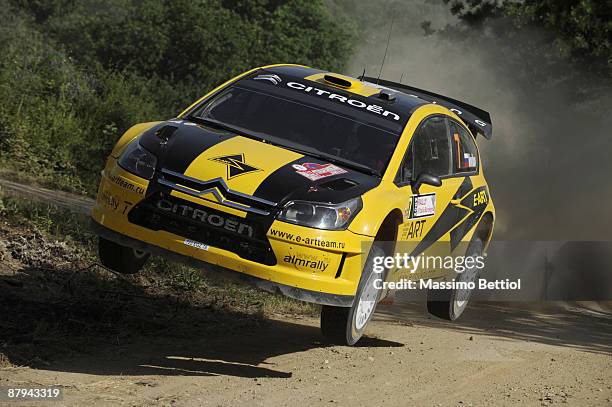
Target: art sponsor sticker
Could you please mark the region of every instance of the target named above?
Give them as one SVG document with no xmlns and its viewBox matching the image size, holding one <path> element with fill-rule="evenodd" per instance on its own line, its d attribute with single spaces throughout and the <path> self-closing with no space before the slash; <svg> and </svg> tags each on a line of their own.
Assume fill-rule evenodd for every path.
<svg viewBox="0 0 612 407">
<path fill-rule="evenodd" d="M 412 196 L 405 214 L 407 219 L 421 218 L 435 215 L 436 201 L 436 193 L 428 193 L 430 194 L 414 195 Z"/>
<path fill-rule="evenodd" d="M 293 164 L 292 166 L 296 171 L 299 174 L 311 180 L 312 181 L 316 181 L 330 176 L 347 173 L 347 171 L 335 165 L 328 163 L 329 164 L 307 163 L 303 163 L 301 164 Z"/>
<path fill-rule="evenodd" d="M 406 240 L 407 239 L 414 239 L 421 238 L 424 228 L 424 226 L 427 221 L 423 219 L 424 220 L 416 220 L 406 224 L 403 228 L 402 234 L 402 238 Z"/>
<path fill-rule="evenodd" d="M 208 251 L 209 247 L 209 246 L 200 242 L 195 241 L 187 239 L 185 239 L 184 243 L 185 245 L 197 248 L 201 250 Z"/>
</svg>

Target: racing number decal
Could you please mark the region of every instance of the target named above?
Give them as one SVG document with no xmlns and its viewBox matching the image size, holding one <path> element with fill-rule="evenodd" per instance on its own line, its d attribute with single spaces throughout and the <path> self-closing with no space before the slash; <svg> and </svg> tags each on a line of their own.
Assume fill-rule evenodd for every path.
<svg viewBox="0 0 612 407">
<path fill-rule="evenodd" d="M 133 205 L 132 203 L 128 201 L 124 201 L 124 207 L 122 213 L 124 215 L 125 215 L 127 210 Z"/>
</svg>

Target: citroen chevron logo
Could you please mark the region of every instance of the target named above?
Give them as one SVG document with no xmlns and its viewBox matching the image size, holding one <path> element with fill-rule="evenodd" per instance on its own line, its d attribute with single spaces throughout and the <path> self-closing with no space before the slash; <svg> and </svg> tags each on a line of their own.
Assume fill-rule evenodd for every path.
<svg viewBox="0 0 612 407">
<path fill-rule="evenodd" d="M 269 81 L 275 85 L 278 85 L 282 80 L 278 75 L 268 74 L 262 74 L 252 78 L 255 80 L 262 80 Z"/>
<path fill-rule="evenodd" d="M 227 169 L 227 178 L 228 180 L 238 176 L 253 172 L 261 171 L 262 170 L 246 163 L 245 160 L 244 154 L 235 154 L 237 155 L 232 155 L 222 156 L 209 159 L 211 160 L 226 165 Z"/>
</svg>

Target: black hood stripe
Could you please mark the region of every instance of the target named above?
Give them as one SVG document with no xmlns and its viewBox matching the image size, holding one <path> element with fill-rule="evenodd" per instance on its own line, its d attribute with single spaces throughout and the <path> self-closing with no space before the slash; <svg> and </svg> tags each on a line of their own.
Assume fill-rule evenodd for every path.
<svg viewBox="0 0 612 407">
<path fill-rule="evenodd" d="M 198 156 L 211 147 L 236 136 L 235 134 L 224 131 L 188 122 L 178 121 L 165 121 L 144 132 L 141 137 L 140 142 L 143 147 L 157 155 L 161 164 L 167 169 L 179 173 L 184 173 L 188 167 Z M 178 127 L 174 132 L 166 132 L 164 127 L 173 127 Z M 165 133 L 172 133 L 166 140 L 159 137 Z"/>
<path fill-rule="evenodd" d="M 267 177 L 259 186 L 254 193 L 255 196 L 281 204 L 291 200 L 304 200 L 316 202 L 340 203 L 360 195 L 380 184 L 380 179 L 372 176 L 337 165 L 344 169 L 346 173 L 326 177 L 316 181 L 312 181 L 300 174 L 293 166 L 305 163 L 330 164 L 329 163 L 309 156 L 304 156 L 280 168 Z M 356 184 L 352 187 L 342 190 L 334 190 L 324 186 L 331 180 L 342 179 L 347 178 Z"/>
</svg>

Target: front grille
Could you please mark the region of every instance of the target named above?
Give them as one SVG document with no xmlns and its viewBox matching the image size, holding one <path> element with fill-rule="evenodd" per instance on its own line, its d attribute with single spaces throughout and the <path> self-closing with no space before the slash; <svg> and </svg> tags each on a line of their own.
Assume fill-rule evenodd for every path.
<svg viewBox="0 0 612 407">
<path fill-rule="evenodd" d="M 131 210 L 128 216 L 129 222 L 154 230 L 162 230 L 215 247 L 233 252 L 245 259 L 268 265 L 276 265 L 276 259 L 266 236 L 266 231 L 262 224 L 254 220 L 242 218 L 183 200 L 162 192 L 153 194 L 142 201 Z"/>
<path fill-rule="evenodd" d="M 222 178 L 217 178 L 206 181 L 199 180 L 167 169 L 162 169 L 156 181 L 161 185 L 197 197 L 201 197 L 206 194 L 210 193 L 214 194 L 218 202 L 226 206 L 241 210 L 250 213 L 267 216 L 277 205 L 277 203 L 253 196 L 244 194 L 230 189 Z"/>
</svg>

